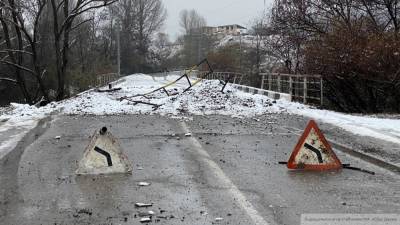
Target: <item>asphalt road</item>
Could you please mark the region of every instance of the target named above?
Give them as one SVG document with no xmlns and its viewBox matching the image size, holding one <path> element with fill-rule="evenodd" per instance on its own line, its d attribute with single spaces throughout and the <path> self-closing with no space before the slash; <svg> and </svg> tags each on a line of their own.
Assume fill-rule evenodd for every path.
<svg viewBox="0 0 400 225">
<path fill-rule="evenodd" d="M 186 120 L 144 115 L 108 116 L 58 116 L 42 123 L 19 143 L 16 149 L 0 160 L 0 224 L 14 225 L 59 224 L 140 224 L 140 214 L 151 210 L 155 212 L 151 223 L 200 225 L 207 224 L 283 224 L 292 225 L 300 223 L 300 215 L 306 213 L 400 213 L 400 176 L 384 169 L 337 151 L 342 162 L 377 172 L 373 175 L 350 170 L 330 172 L 313 172 L 289 171 L 277 162 L 287 160 L 299 137 L 288 128 L 303 129 L 307 122 L 306 118 L 282 114 L 262 116 L 256 119 L 241 119 L 222 116 L 196 116 Z M 74 172 L 91 135 L 104 125 L 118 138 L 133 167 L 132 175 L 86 176 L 76 176 Z M 136 202 L 153 203 L 151 208 L 135 208 Z M 143 181 L 150 182 L 150 186 L 140 187 L 136 184 Z M 193 133 L 191 137 L 184 136 L 189 132 Z"/>
</svg>

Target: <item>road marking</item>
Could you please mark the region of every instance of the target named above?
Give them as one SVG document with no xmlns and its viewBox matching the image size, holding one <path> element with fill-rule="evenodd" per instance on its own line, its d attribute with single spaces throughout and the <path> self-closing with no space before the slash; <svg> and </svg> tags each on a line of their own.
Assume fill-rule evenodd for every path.
<svg viewBox="0 0 400 225">
<path fill-rule="evenodd" d="M 237 188 L 229 178 L 216 163 L 212 160 L 210 155 L 208 153 L 202 146 L 195 137 L 191 136 L 186 138 L 191 141 L 195 150 L 203 157 L 199 159 L 204 161 L 220 180 L 229 187 L 228 190 L 229 194 L 233 196 L 233 197 L 241 207 L 247 214 L 256 225 L 269 225 L 254 207 L 246 198 L 242 192 Z M 185 133 L 193 133 L 189 129 L 186 123 L 182 121 L 180 125 Z"/>
</svg>

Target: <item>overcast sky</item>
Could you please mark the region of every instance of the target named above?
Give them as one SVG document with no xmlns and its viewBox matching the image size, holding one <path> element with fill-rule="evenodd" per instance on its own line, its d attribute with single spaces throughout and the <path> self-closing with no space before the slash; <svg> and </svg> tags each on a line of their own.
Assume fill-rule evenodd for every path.
<svg viewBox="0 0 400 225">
<path fill-rule="evenodd" d="M 165 27 L 165 32 L 169 34 L 173 41 L 181 31 L 179 24 L 179 14 L 182 9 L 194 9 L 201 15 L 206 18 L 208 25 L 213 26 L 232 24 L 238 24 L 247 27 L 252 20 L 263 12 L 264 6 L 264 0 L 162 0 L 168 12 L 168 16 Z M 273 0 L 265 0 L 266 7 L 270 8 Z"/>
</svg>

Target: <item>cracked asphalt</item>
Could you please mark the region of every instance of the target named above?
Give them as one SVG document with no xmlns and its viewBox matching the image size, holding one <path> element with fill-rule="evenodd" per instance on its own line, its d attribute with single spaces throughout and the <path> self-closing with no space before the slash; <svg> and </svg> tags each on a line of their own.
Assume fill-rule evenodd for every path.
<svg viewBox="0 0 400 225">
<path fill-rule="evenodd" d="M 140 224 L 140 215 L 150 210 L 154 212 L 151 223 L 172 224 L 271 224 L 288 225 L 299 224 L 301 213 L 400 213 L 400 179 L 399 175 L 340 152 L 335 151 L 342 162 L 377 172 L 373 175 L 350 170 L 327 172 L 288 171 L 285 166 L 278 165 L 278 161 L 287 161 L 299 137 L 287 127 L 303 129 L 307 122 L 306 118 L 283 114 L 279 115 L 266 115 L 249 119 L 234 118 L 223 116 L 194 116 L 187 120 L 145 115 L 102 116 L 57 116 L 41 123 L 23 139 L 14 150 L 0 161 L 0 224 L 14 225 L 57 224 Z M 91 135 L 103 126 L 107 126 L 112 134 L 118 138 L 133 167 L 132 175 L 76 176 L 74 172 Z M 339 133 L 322 124 L 321 129 L 336 139 L 340 137 Z M 153 207 L 135 208 L 137 202 L 151 203 Z M 151 186 L 139 187 L 138 182 L 150 182 Z M 184 135 L 189 131 L 193 134 L 190 138 Z M 351 142 L 351 137 L 344 142 Z"/>
</svg>

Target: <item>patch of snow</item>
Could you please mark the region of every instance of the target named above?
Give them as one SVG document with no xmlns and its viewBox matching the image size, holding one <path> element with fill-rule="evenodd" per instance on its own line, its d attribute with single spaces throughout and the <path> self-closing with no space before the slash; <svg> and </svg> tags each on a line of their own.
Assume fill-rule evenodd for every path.
<svg viewBox="0 0 400 225">
<path fill-rule="evenodd" d="M 220 39 L 217 43 L 217 47 L 223 47 L 236 44 L 240 44 L 240 43 L 245 46 L 254 47 L 256 47 L 257 39 L 256 41 L 257 37 L 252 35 L 241 35 L 243 36 L 237 35 L 226 35 Z"/>
<path fill-rule="evenodd" d="M 0 159 L 1 159 L 10 152 L 14 149 L 19 142 L 25 135 L 29 130 L 24 131 L 26 132 L 21 132 L 15 135 L 8 137 L 8 140 L 4 141 L 0 143 Z"/>
<path fill-rule="evenodd" d="M 4 124 L 0 126 L 0 159 L 2 158 L 15 148 L 19 142 L 25 135 L 27 133 L 36 126 L 38 122 L 38 118 L 36 113 L 29 114 L 21 113 L 22 108 L 32 109 L 29 107 L 23 106 L 19 104 L 14 110 L 22 114 L 4 115 L 0 116 L 0 120 L 8 119 Z"/>
<path fill-rule="evenodd" d="M 325 110 L 314 109 L 307 107 L 293 107 L 292 108 L 293 104 L 289 104 L 287 108 L 288 112 L 305 116 L 327 123 L 340 127 L 347 131 L 361 136 L 365 136 L 372 137 L 395 143 L 400 144 L 400 119 L 392 119 L 376 118 L 368 116 L 357 116 Z"/>
</svg>

